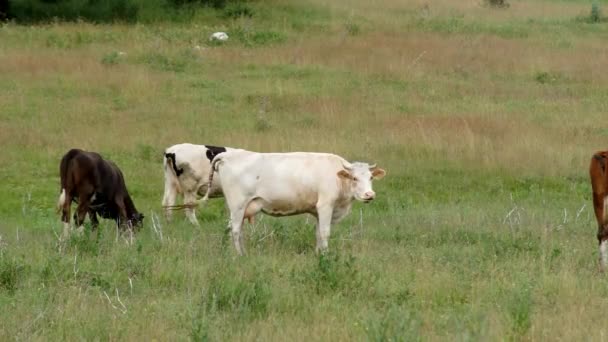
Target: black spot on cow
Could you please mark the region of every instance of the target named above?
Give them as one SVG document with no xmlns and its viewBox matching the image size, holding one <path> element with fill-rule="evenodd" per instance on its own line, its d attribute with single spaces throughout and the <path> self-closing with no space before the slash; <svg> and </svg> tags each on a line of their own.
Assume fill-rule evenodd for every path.
<svg viewBox="0 0 608 342">
<path fill-rule="evenodd" d="M 207 151 L 206 150 L 206 155 L 210 162 L 211 161 L 216 157 L 214 156 L 216 156 L 221 153 L 226 152 L 226 148 L 225 147 L 221 147 L 215 146 L 206 145 Z"/>
<path fill-rule="evenodd" d="M 177 177 L 178 176 L 179 177 L 184 171 L 183 169 L 177 168 L 176 164 L 175 153 L 165 153 L 165 158 L 167 159 L 167 163 L 170 164 L 174 171 Z"/>
</svg>

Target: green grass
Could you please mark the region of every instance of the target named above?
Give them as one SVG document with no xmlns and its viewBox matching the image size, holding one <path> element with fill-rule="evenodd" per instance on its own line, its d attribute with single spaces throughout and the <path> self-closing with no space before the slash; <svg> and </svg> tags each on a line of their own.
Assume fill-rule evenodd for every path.
<svg viewBox="0 0 608 342">
<path fill-rule="evenodd" d="M 588 1 L 512 1 L 508 9 L 498 10 L 446 1 L 433 2 L 422 16 L 423 2 L 388 1 L 380 8 L 363 1 L 276 1 L 247 3 L 253 15 L 234 18 L 213 10 L 190 13 L 192 22 L 100 25 L 59 23 L 36 26 L 2 25 L 0 31 L 0 143 L 3 147 L 0 190 L 0 340 L 454 340 L 599 340 L 608 333 L 603 323 L 608 280 L 597 273 L 597 245 L 587 169 L 592 152 L 606 148 L 605 117 L 608 61 L 604 58 L 606 23 L 589 24 L 578 19 L 589 12 Z M 387 170 L 386 178 L 373 184 L 378 198 L 371 204 L 356 203 L 350 216 L 332 227 L 329 254 L 316 256 L 314 221 L 304 216 L 280 219 L 262 216 L 244 229 L 248 255 L 239 259 L 225 230 L 227 217 L 222 199 L 214 200 L 198 212 L 201 228 L 192 228 L 180 212 L 171 223 L 162 219 L 162 150 L 178 142 L 232 146 L 261 151 L 323 151 L 377 164 Z M 98 234 L 87 232 L 60 245 L 57 238 L 62 228 L 55 206 L 59 192 L 58 167 L 62 155 L 73 146 L 96 151 L 120 165 L 137 208 L 146 215 L 145 225 L 131 246 L 117 234 L 112 222 L 103 220 Z M 215 31 L 226 31 L 231 38 L 221 45 L 208 42 L 209 35 Z M 159 218 L 163 237 L 153 228 L 152 217 Z"/>
</svg>

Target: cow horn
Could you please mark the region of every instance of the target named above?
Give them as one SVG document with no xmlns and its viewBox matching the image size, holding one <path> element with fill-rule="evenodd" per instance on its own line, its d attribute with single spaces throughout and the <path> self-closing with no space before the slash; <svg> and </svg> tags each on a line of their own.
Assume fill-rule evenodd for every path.
<svg viewBox="0 0 608 342">
<path fill-rule="evenodd" d="M 372 170 L 376 168 L 377 166 L 377 164 L 375 163 L 370 165 L 369 166 L 369 170 Z"/>
<path fill-rule="evenodd" d="M 350 171 L 351 169 L 352 171 L 352 164 L 350 162 L 346 161 L 342 161 L 342 164 L 345 169 Z"/>
</svg>

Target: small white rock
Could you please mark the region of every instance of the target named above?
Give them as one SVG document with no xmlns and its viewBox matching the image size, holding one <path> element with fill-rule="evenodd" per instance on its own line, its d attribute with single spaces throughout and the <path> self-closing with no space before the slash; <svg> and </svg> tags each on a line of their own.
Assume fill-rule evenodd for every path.
<svg viewBox="0 0 608 342">
<path fill-rule="evenodd" d="M 225 32 L 215 32 L 210 36 L 209 40 L 215 40 L 224 41 L 228 40 L 229 37 L 228 36 Z"/>
</svg>

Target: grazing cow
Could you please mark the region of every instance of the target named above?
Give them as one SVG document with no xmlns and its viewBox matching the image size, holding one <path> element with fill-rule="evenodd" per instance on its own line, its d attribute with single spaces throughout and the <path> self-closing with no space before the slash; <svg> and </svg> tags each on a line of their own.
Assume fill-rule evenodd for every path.
<svg viewBox="0 0 608 342">
<path fill-rule="evenodd" d="M 171 146 L 165 150 L 163 163 L 165 178 L 165 183 L 164 194 L 162 204 L 166 210 L 166 216 L 170 218 L 172 209 L 170 207 L 175 206 L 177 194 L 179 193 L 183 194 L 183 200 L 185 205 L 196 205 L 197 196 L 202 196 L 207 193 L 207 184 L 211 167 L 211 161 L 217 155 L 228 150 L 233 150 L 230 148 L 185 143 Z M 199 226 L 193 207 L 185 207 L 186 215 L 191 223 L 196 226 Z M 209 197 L 222 197 L 222 192 L 218 182 L 215 182 L 210 189 Z"/>
<path fill-rule="evenodd" d="M 273 216 L 288 216 L 308 213 L 317 218 L 316 238 L 316 252 L 327 250 L 330 232 L 330 224 L 338 222 L 350 212 L 354 199 L 367 203 L 375 198 L 375 193 L 372 189 L 372 179 L 381 179 L 386 172 L 374 165 L 358 162 L 351 163 L 339 156 L 333 154 L 297 152 L 293 153 L 258 153 L 242 150 L 234 150 L 220 155 L 213 160 L 212 167 L 220 178 L 220 183 L 229 208 L 233 242 L 239 255 L 243 255 L 241 227 L 244 218 L 250 218 L 260 212 Z M 210 174 L 209 184 L 213 181 L 213 174 Z"/>
<path fill-rule="evenodd" d="M 70 228 L 70 209 L 72 201 L 77 202 L 78 206 L 74 216 L 79 232 L 83 231 L 84 216 L 88 213 L 94 230 L 98 224 L 97 214 L 104 218 L 114 219 L 119 227 L 124 223 L 130 226 L 141 226 L 144 216 L 137 211 L 125 185 L 123 174 L 113 162 L 105 160 L 98 154 L 94 152 L 88 152 L 78 149 L 72 149 L 63 156 L 60 165 L 61 193 L 58 202 L 58 209 L 62 211 L 62 220 L 64 224 L 63 236 L 67 238 Z"/>
<path fill-rule="evenodd" d="M 597 237 L 599 244 L 599 256 L 600 270 L 604 272 L 608 259 L 608 174 L 607 170 L 608 166 L 608 151 L 595 153 L 591 159 L 589 174 L 590 174 L 592 188 L 594 209 L 596 218 L 598 225 L 598 230 Z"/>
</svg>

